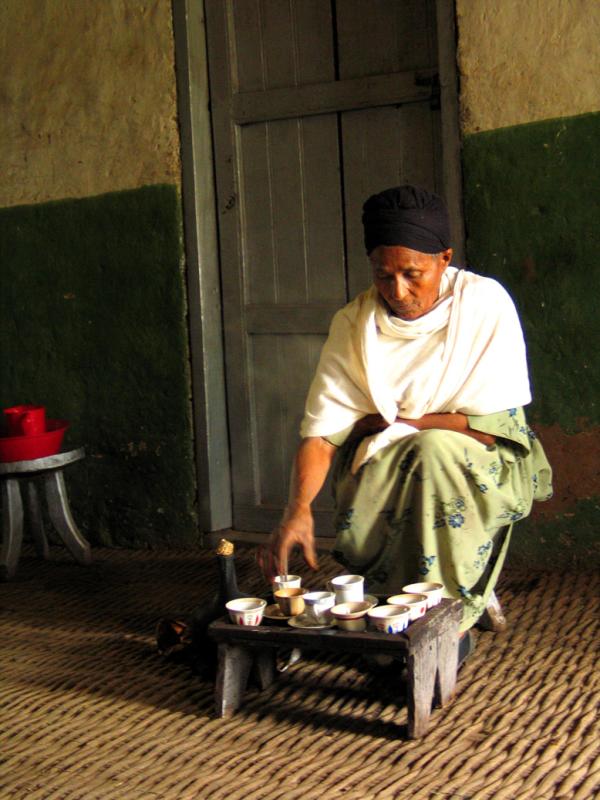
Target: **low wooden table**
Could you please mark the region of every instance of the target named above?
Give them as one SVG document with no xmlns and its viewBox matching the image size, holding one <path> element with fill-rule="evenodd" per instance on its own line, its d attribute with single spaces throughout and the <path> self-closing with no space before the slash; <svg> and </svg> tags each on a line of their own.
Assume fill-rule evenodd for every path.
<svg viewBox="0 0 600 800">
<path fill-rule="evenodd" d="M 36 551 L 43 558 L 48 558 L 48 542 L 44 531 L 37 487 L 38 481 L 44 487 L 50 518 L 60 537 L 77 562 L 87 565 L 92 562 L 90 546 L 78 529 L 71 514 L 63 472 L 66 466 L 82 459 L 85 455 L 84 448 L 74 450 L 36 459 L 5 463 L 0 463 L 0 478 L 2 498 L 2 546 L 0 552 L 0 581 L 6 581 L 13 577 L 16 571 L 21 550 L 23 533 L 23 504 L 21 496 L 21 487 L 26 488 L 25 507 Z"/>
<path fill-rule="evenodd" d="M 215 691 L 216 711 L 220 717 L 230 716 L 240 707 L 252 664 L 256 665 L 261 690 L 267 688 L 275 678 L 275 655 L 278 648 L 296 648 L 308 650 L 365 654 L 381 654 L 406 659 L 408 674 L 407 696 L 408 716 L 408 737 L 417 739 L 426 733 L 433 702 L 444 707 L 454 698 L 458 660 L 458 641 L 462 607 L 461 600 L 443 599 L 439 605 L 429 610 L 425 616 L 411 624 L 405 632 L 398 634 L 386 634 L 372 631 L 350 632 L 335 628 L 318 630 L 302 630 L 279 624 L 264 624 L 252 627 L 236 626 L 226 618 L 219 619 L 209 626 L 208 633 L 218 644 L 218 668 Z"/>
</svg>

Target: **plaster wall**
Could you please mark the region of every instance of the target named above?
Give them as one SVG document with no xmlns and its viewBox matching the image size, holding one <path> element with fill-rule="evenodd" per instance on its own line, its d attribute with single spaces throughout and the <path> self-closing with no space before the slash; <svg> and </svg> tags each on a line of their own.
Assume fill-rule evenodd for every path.
<svg viewBox="0 0 600 800">
<path fill-rule="evenodd" d="M 498 278 L 514 296 L 525 329 L 534 401 L 527 411 L 554 468 L 555 495 L 549 502 L 535 505 L 531 518 L 517 526 L 512 542 L 512 555 L 518 560 L 554 567 L 558 562 L 593 568 L 600 563 L 600 549 L 597 532 L 600 521 L 600 351 L 600 318 L 597 313 L 600 200 L 596 182 L 600 166 L 600 51 L 596 45 L 600 34 L 600 3 L 594 0 L 457 0 L 464 196 L 467 259 L 470 269 Z"/>
<path fill-rule="evenodd" d="M 92 542 L 146 547 L 158 542 L 179 544 L 198 540 L 192 418 L 172 12 L 171 0 L 4 0 L 0 5 L 0 259 L 3 271 L 0 298 L 0 408 L 23 402 L 44 403 L 49 417 L 70 420 L 64 447 L 85 446 L 86 459 L 68 471 L 69 495 L 78 524 Z"/>
<path fill-rule="evenodd" d="M 541 120 L 574 115 L 600 110 L 600 47 L 600 2 L 595 0 L 455 0 L 459 32 L 458 61 L 461 74 L 461 114 L 463 130 L 466 134 Z"/>
<path fill-rule="evenodd" d="M 171 5 L 170 0 L 2 0 L 0 12 L 0 207 L 95 195 L 152 184 L 180 182 L 180 172 Z"/>
</svg>

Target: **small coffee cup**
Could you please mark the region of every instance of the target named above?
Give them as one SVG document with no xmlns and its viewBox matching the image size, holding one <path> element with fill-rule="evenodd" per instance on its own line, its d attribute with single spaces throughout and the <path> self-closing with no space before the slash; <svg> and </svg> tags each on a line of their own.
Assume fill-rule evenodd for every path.
<svg viewBox="0 0 600 800">
<path fill-rule="evenodd" d="M 354 601 L 359 602 L 364 600 L 364 577 L 359 575 L 342 575 L 334 578 L 327 583 L 327 588 L 335 593 L 336 601 L 337 604 Z"/>
<path fill-rule="evenodd" d="M 296 616 L 302 613 L 305 608 L 304 596 L 307 590 L 299 587 L 278 589 L 274 593 L 274 597 L 281 611 L 284 616 Z"/>
<path fill-rule="evenodd" d="M 318 591 L 313 591 L 304 595 L 304 599 L 306 608 L 306 614 L 317 623 L 326 624 L 331 621 L 331 613 L 330 609 L 335 605 L 336 601 L 334 592 Z"/>
<path fill-rule="evenodd" d="M 228 610 L 231 621 L 235 624 L 245 626 L 258 626 L 262 620 L 264 610 L 267 604 L 265 600 L 261 598 L 248 597 L 246 598 L 239 598 L 226 603 L 226 609 Z"/>
<path fill-rule="evenodd" d="M 401 605 L 409 607 L 411 611 L 411 622 L 426 614 L 428 607 L 428 599 L 426 595 L 413 593 L 401 593 L 387 598 L 387 603 L 390 605 Z"/>
<path fill-rule="evenodd" d="M 441 583 L 429 582 L 421 582 L 405 585 L 402 589 L 403 593 L 422 594 L 427 597 L 427 605 L 428 609 L 440 603 L 442 599 L 443 586 Z"/>
<path fill-rule="evenodd" d="M 405 630 L 409 625 L 411 614 L 410 608 L 406 606 L 382 605 L 371 609 L 367 612 L 370 620 L 377 630 L 384 633 L 396 634 Z"/>
<path fill-rule="evenodd" d="M 293 575 L 277 575 L 273 580 L 273 590 L 275 591 L 279 589 L 288 588 L 297 588 L 301 586 L 301 576 Z"/>
</svg>

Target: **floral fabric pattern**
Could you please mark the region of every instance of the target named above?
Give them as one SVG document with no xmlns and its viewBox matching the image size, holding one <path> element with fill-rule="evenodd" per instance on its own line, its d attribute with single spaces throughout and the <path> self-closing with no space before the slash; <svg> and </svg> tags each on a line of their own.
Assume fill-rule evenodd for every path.
<svg viewBox="0 0 600 800">
<path fill-rule="evenodd" d="M 469 418 L 470 427 L 497 436 L 496 444 L 488 447 L 463 434 L 441 430 L 422 431 L 393 444 L 380 451 L 353 476 L 349 470 L 358 442 L 346 443 L 339 450 L 334 471 L 334 491 L 337 509 L 337 537 L 334 555 L 352 571 L 364 575 L 370 592 L 397 593 L 406 584 L 422 580 L 442 582 L 446 596 L 462 599 L 464 606 L 462 629 L 470 628 L 482 613 L 500 572 L 507 551 L 513 524 L 529 514 L 534 499 L 543 500 L 551 496 L 551 470 L 540 444 L 530 432 L 522 409 L 511 409 L 498 414 Z"/>
</svg>

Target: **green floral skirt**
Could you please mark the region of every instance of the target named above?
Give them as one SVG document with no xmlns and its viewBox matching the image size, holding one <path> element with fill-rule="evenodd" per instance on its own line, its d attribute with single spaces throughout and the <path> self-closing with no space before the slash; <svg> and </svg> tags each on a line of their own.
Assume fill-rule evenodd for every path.
<svg viewBox="0 0 600 800">
<path fill-rule="evenodd" d="M 463 434 L 441 430 L 428 430 L 408 437 L 380 451 L 354 475 L 349 471 L 358 442 L 346 443 L 339 450 L 334 471 L 334 494 L 337 506 L 335 555 L 351 572 L 364 575 L 370 592 L 396 594 L 406 584 L 421 581 L 443 583 L 445 596 L 463 599 L 464 611 L 461 631 L 471 627 L 482 613 L 497 580 L 507 551 L 513 523 L 530 514 L 533 498 L 546 499 L 551 493 L 551 472 L 540 445 L 534 441 L 530 452 L 511 442 L 500 440 L 490 448 Z"/>
</svg>

